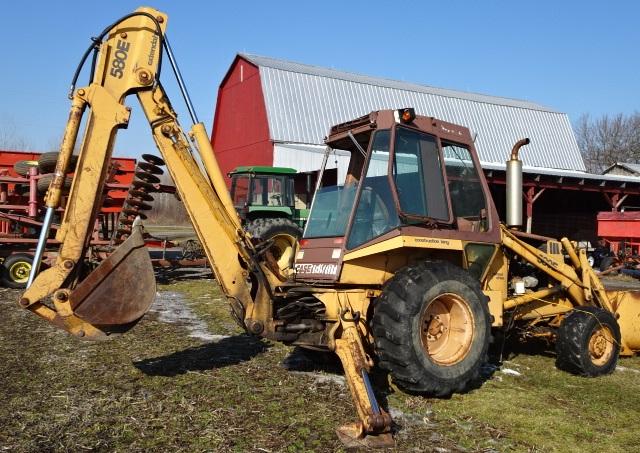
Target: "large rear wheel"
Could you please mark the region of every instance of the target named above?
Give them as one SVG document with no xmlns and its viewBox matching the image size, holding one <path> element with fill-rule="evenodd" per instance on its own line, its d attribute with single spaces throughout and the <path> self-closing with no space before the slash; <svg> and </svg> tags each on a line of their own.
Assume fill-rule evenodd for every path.
<svg viewBox="0 0 640 453">
<path fill-rule="evenodd" d="M 440 261 L 431 261 L 407 267 L 398 272 L 388 283 L 374 306 L 373 331 L 380 367 L 390 372 L 395 383 L 405 390 L 442 397 L 467 390 L 479 381 L 481 368 L 486 361 L 490 335 L 490 319 L 486 295 L 482 293 L 479 282 L 462 269 L 448 262 Z"/>
<path fill-rule="evenodd" d="M 268 245 L 268 252 L 279 272 L 285 277 L 290 271 L 293 264 L 297 241 L 302 237 L 302 229 L 292 221 L 286 218 L 260 218 L 249 222 L 245 227 L 255 240 Z"/>
</svg>

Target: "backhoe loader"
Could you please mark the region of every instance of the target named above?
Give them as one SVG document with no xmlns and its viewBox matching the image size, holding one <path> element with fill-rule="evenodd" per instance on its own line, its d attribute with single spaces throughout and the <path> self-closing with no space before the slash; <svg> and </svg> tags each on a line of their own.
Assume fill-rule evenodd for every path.
<svg viewBox="0 0 640 453">
<path fill-rule="evenodd" d="M 434 118 L 416 115 L 412 108 L 379 111 L 330 127 L 322 171 L 327 167 L 331 153 L 337 149 L 351 153 L 344 181 L 324 187 L 320 175 L 303 239 L 273 251 L 272 243 L 255 240 L 244 231 L 226 187 L 203 124 L 197 120 L 166 37 L 167 15 L 150 8 L 141 8 L 108 26 L 91 44 L 74 76 L 70 96 L 72 105 L 52 183 L 46 198 L 47 212 L 39 243 L 46 242 L 52 212 L 64 207 L 63 221 L 55 236 L 62 244 L 55 264 L 36 275 L 18 304 L 79 338 L 101 339 L 127 331 L 144 315 L 155 297 L 154 276 L 134 208 L 122 222 L 128 237 L 110 257 L 93 270 L 83 260 L 104 187 L 106 168 L 118 130 L 128 126 L 130 112 L 124 100 L 134 94 L 143 109 L 161 156 L 153 163 L 167 166 L 236 321 L 251 334 L 293 345 L 335 352 L 342 363 L 359 421 L 337 428 L 338 435 L 347 445 L 392 446 L 391 417 L 377 401 L 369 376 L 374 365 L 388 372 L 398 388 L 440 397 L 477 386 L 493 330 L 513 328 L 527 336 L 542 336 L 556 342 L 558 367 L 589 377 L 613 371 L 619 353 L 630 354 L 640 349 L 640 304 L 633 294 L 607 292 L 580 250 L 567 239 L 542 241 L 542 247 L 534 245 L 537 238 L 518 231 L 522 217 L 521 163 L 517 153 L 529 140 L 517 142 L 507 163 L 509 185 L 507 225 L 500 223 L 468 129 Z M 171 63 L 194 126 L 185 134 L 159 79 L 165 56 Z M 81 66 L 94 53 L 89 85 L 75 89 Z M 75 169 L 69 166 L 82 118 L 86 113 L 86 126 Z M 144 201 L 145 175 L 140 175 L 131 195 Z M 63 198 L 63 175 L 75 171 L 69 195 Z"/>
</svg>

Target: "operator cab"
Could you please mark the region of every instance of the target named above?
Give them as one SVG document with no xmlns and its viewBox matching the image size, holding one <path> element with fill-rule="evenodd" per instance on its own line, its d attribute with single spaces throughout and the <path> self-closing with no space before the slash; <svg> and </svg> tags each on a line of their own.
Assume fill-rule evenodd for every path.
<svg viewBox="0 0 640 453">
<path fill-rule="evenodd" d="M 416 116 L 413 109 L 378 111 L 349 122 L 333 126 L 326 140 L 327 148 L 324 162 L 308 220 L 296 259 L 296 281 L 335 281 L 339 278 L 343 257 L 372 255 L 402 247 L 423 247 L 430 242 L 436 248 L 445 245 L 449 239 L 494 244 L 499 242 L 499 222 L 468 129 L 430 117 Z M 323 184 L 323 174 L 337 165 L 338 183 Z M 349 163 L 342 168 L 333 154 L 349 152 Z"/>
<path fill-rule="evenodd" d="M 260 166 L 239 166 L 229 173 L 231 180 L 231 196 L 234 206 L 243 222 L 259 216 L 279 216 L 292 217 L 295 209 L 294 177 L 296 170 L 292 168 Z"/>
</svg>

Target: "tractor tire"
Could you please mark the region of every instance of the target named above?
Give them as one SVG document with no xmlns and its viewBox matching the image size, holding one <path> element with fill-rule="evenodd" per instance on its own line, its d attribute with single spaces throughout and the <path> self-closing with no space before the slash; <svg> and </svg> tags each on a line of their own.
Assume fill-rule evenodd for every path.
<svg viewBox="0 0 640 453">
<path fill-rule="evenodd" d="M 580 307 L 575 309 L 567 315 L 558 329 L 556 341 L 556 368 L 582 376 L 593 377 L 608 374 L 615 370 L 620 350 L 621 335 L 619 326 L 613 314 L 608 311 L 598 307 Z"/>
<path fill-rule="evenodd" d="M 19 254 L 12 254 L 5 259 L 2 265 L 0 280 L 3 286 L 16 289 L 25 288 L 32 268 L 33 257 L 30 255 L 18 253 Z"/>
<path fill-rule="evenodd" d="M 40 194 L 45 194 L 47 191 L 52 180 L 53 180 L 54 176 L 53 174 L 46 174 L 37 180 L 37 192 Z M 63 186 L 63 190 L 68 191 L 71 186 L 72 178 L 68 176 L 65 179 Z"/>
<path fill-rule="evenodd" d="M 51 173 L 54 172 L 57 162 L 59 154 L 58 152 L 48 152 L 41 154 L 38 160 L 38 164 L 41 174 Z M 70 174 L 74 171 L 78 158 L 76 155 L 72 155 L 70 159 L 69 166 L 67 170 Z"/>
<path fill-rule="evenodd" d="M 38 166 L 38 161 L 28 160 L 23 160 L 16 162 L 13 166 L 14 171 L 19 175 L 25 177 L 29 175 L 29 169 Z"/>
<path fill-rule="evenodd" d="M 456 392 L 463 392 L 475 387 L 480 381 L 481 368 L 486 363 L 488 349 L 491 338 L 491 324 L 487 297 L 483 294 L 479 282 L 462 269 L 448 262 L 436 260 L 409 266 L 401 270 L 388 282 L 373 308 L 372 328 L 379 366 L 390 373 L 395 383 L 406 391 L 440 397 L 446 397 Z"/>
<path fill-rule="evenodd" d="M 286 273 L 290 270 L 295 258 L 294 255 L 296 247 L 296 243 L 302 236 L 302 229 L 292 221 L 286 218 L 261 218 L 248 222 L 245 227 L 245 230 L 250 233 L 253 238 L 260 243 L 271 240 L 274 243 L 269 247 L 269 251 L 274 259 L 281 273 Z"/>
<path fill-rule="evenodd" d="M 613 256 L 606 256 L 602 258 L 602 259 L 599 266 L 599 270 L 602 272 L 610 268 L 615 261 L 617 259 Z"/>
</svg>

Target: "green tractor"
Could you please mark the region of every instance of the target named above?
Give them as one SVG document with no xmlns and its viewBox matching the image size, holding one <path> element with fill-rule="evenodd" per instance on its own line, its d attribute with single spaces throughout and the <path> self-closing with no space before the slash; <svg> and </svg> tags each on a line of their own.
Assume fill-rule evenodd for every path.
<svg viewBox="0 0 640 453">
<path fill-rule="evenodd" d="M 311 195 L 311 174 L 298 173 L 294 168 L 263 166 L 239 166 L 229 173 L 231 180 L 231 197 L 246 230 L 258 241 L 262 242 L 271 241 L 270 246 L 274 256 L 282 257 L 283 263 L 287 260 L 293 243 L 301 238 L 304 226 L 307 220 Z M 296 192 L 296 186 L 305 188 Z"/>
</svg>

